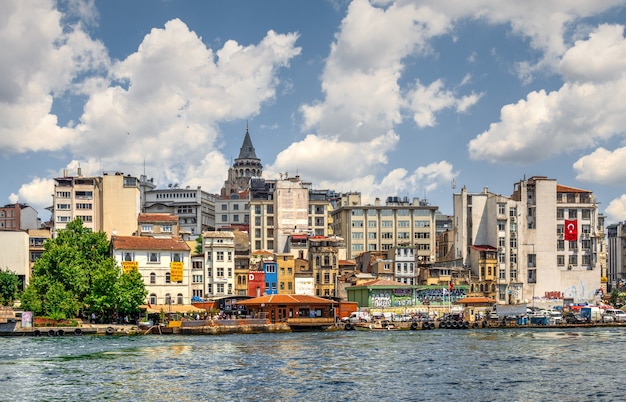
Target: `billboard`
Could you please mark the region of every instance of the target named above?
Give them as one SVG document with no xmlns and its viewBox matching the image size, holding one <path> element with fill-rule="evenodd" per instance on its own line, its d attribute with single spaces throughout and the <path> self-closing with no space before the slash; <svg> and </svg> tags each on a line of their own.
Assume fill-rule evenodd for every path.
<svg viewBox="0 0 626 402">
<path fill-rule="evenodd" d="M 128 273 L 133 270 L 137 271 L 138 269 L 138 262 L 136 261 L 123 261 L 122 264 L 122 269 L 124 273 Z"/>
<path fill-rule="evenodd" d="M 183 262 L 170 262 L 170 281 L 175 282 L 182 282 L 183 280 L 183 270 L 184 266 Z"/>
</svg>

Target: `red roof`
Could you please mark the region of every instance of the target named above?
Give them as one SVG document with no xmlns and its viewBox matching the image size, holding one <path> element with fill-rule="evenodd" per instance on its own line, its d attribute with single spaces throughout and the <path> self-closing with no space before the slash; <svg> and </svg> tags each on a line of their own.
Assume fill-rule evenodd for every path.
<svg viewBox="0 0 626 402">
<path fill-rule="evenodd" d="M 187 251 L 191 250 L 187 243 L 177 236 L 159 237 L 129 236 L 114 236 L 112 239 L 112 247 L 116 250 L 156 250 Z"/>
<path fill-rule="evenodd" d="M 558 184 L 557 185 L 556 191 L 559 193 L 591 193 L 591 191 L 572 187 L 571 187 Z"/>
<path fill-rule="evenodd" d="M 315 296 L 309 295 L 287 294 L 277 294 L 275 295 L 267 295 L 242 301 L 238 301 L 238 304 L 244 305 L 279 304 L 327 304 L 329 305 L 337 303 L 332 300 L 326 299 Z"/>
<path fill-rule="evenodd" d="M 178 217 L 172 214 L 156 213 L 140 213 L 138 216 L 138 222 L 173 222 L 178 223 Z"/>
</svg>

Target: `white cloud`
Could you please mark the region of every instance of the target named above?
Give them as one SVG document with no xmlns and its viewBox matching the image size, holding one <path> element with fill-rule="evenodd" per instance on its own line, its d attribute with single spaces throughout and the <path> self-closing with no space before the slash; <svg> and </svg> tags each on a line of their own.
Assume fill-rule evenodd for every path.
<svg viewBox="0 0 626 402">
<path fill-rule="evenodd" d="M 578 159 L 573 165 L 574 170 L 577 172 L 576 179 L 582 182 L 597 183 L 619 185 L 626 185 L 626 170 L 621 168 L 626 158 L 626 147 L 622 147 L 611 151 L 604 148 L 598 148 L 593 152 Z"/>
<path fill-rule="evenodd" d="M 79 24 L 71 26 L 62 26 L 62 15 L 54 9 L 54 1 L 41 1 L 4 1 L 0 3 L 0 46 L 3 50 L 3 62 L 0 66 L 0 119 L 3 123 L 0 129 L 0 152 L 5 154 L 32 151 L 58 150 L 75 139 L 75 133 L 71 130 L 58 125 L 57 117 L 51 113 L 54 96 L 58 95 L 71 88 L 74 79 L 90 70 L 104 68 L 108 62 L 106 51 L 100 42 L 89 39 Z"/>
<path fill-rule="evenodd" d="M 562 67 L 568 76 L 578 79 L 573 82 L 566 82 L 559 90 L 548 93 L 542 90 L 531 92 L 525 100 L 521 100 L 517 103 L 504 106 L 501 110 L 500 122 L 492 123 L 488 130 L 478 136 L 469 143 L 469 154 L 474 159 L 482 159 L 494 162 L 510 162 L 525 163 L 539 161 L 554 155 L 575 150 L 593 147 L 617 135 L 623 135 L 626 124 L 626 109 L 622 101 L 626 95 L 626 75 L 614 73 L 626 55 L 626 42 L 623 37 L 623 30 L 604 26 L 595 31 L 587 41 L 578 41 L 574 47 L 565 54 Z M 602 68 L 591 60 L 594 55 L 608 53 L 612 54 L 611 60 L 618 60 Z M 594 82 L 595 77 L 601 76 L 603 72 L 615 78 L 610 81 L 601 78 Z M 577 62 L 582 66 L 573 68 Z M 619 32 L 619 41 L 615 36 Z"/>
<path fill-rule="evenodd" d="M 620 198 L 615 199 L 610 202 L 605 211 L 607 222 L 619 222 L 626 221 L 626 194 L 622 194 Z"/>
<path fill-rule="evenodd" d="M 21 185 L 17 193 L 11 193 L 9 199 L 11 203 L 16 203 L 18 202 L 27 204 L 34 208 L 41 215 L 46 212 L 45 208 L 51 206 L 52 198 L 52 194 L 54 190 L 54 179 L 48 179 L 34 178 L 31 182 Z"/>
</svg>

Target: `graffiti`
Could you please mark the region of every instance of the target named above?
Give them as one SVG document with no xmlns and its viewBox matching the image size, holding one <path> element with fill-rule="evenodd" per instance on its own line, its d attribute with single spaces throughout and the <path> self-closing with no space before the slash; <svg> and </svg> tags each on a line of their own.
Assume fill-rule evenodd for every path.
<svg viewBox="0 0 626 402">
<path fill-rule="evenodd" d="M 563 299 L 563 293 L 559 291 L 546 291 L 544 295 L 544 298 L 547 299 Z"/>
<path fill-rule="evenodd" d="M 376 293 L 378 294 L 373 294 L 371 298 L 371 302 L 372 307 L 379 308 L 391 307 L 391 295 L 386 293 Z"/>
<path fill-rule="evenodd" d="M 396 288 L 398 289 L 394 289 L 393 292 L 395 296 L 410 296 L 412 292 L 412 289 L 410 288 Z"/>
<path fill-rule="evenodd" d="M 426 303 L 447 303 L 449 302 L 454 303 L 459 300 L 467 296 L 466 290 L 458 287 L 449 292 L 448 289 L 441 288 L 421 289 L 416 291 L 416 300 L 422 304 Z"/>
<path fill-rule="evenodd" d="M 580 281 L 578 286 L 574 285 L 564 289 L 563 294 L 563 298 L 570 298 L 576 301 L 585 301 L 593 298 L 598 296 L 597 288 L 586 292 L 586 287 L 584 283 Z"/>
</svg>

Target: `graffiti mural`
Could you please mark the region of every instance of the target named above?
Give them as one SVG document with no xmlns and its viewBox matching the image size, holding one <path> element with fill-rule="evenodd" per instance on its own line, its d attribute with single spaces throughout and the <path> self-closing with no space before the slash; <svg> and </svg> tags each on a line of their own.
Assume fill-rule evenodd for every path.
<svg viewBox="0 0 626 402">
<path fill-rule="evenodd" d="M 462 287 L 456 287 L 451 291 L 441 287 L 433 287 L 429 288 L 416 289 L 416 300 L 417 304 L 439 304 L 454 303 L 463 298 L 467 297 L 467 290 Z"/>
</svg>

